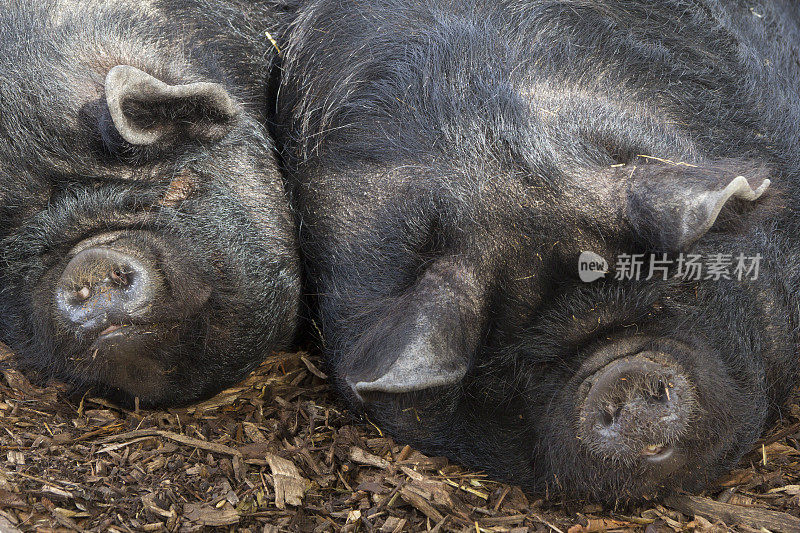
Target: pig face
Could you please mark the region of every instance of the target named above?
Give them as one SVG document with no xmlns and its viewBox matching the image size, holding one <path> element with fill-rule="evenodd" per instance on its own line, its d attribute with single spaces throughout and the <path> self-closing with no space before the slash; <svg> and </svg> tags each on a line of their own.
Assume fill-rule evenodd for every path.
<svg viewBox="0 0 800 533">
<path fill-rule="evenodd" d="M 320 0 L 300 14 L 285 52 L 281 93 L 281 138 L 303 224 L 303 244 L 309 282 L 317 298 L 323 341 L 339 390 L 360 410 L 401 440 L 530 488 L 606 500 L 631 500 L 701 486 L 742 457 L 798 378 L 793 333 L 797 255 L 790 204 L 798 169 L 797 135 L 796 89 L 766 105 L 758 99 L 774 84 L 748 73 L 759 66 L 742 63 L 742 55 L 717 53 L 718 26 L 738 24 L 729 14 L 698 10 L 678 27 L 660 27 L 659 40 L 672 48 L 654 50 L 631 35 L 651 35 L 653 17 L 670 18 L 669 9 L 619 2 L 476 6 L 396 1 L 352 4 Z M 609 275 L 588 285 L 578 278 L 578 257 L 587 250 L 613 264 L 620 254 L 643 254 L 643 258 L 682 253 L 763 255 L 764 265 L 758 281 L 685 281 L 673 278 L 622 282 Z M 758 56 L 765 50 L 744 38 L 736 44 Z M 749 90 L 736 92 L 744 79 Z"/>
<path fill-rule="evenodd" d="M 3 40 L 0 118 L 0 254 L 4 258 L 0 270 L 0 335 L 26 362 L 79 384 L 91 385 L 124 402 L 138 396 L 143 405 L 184 403 L 204 397 L 242 378 L 271 351 L 287 347 L 294 334 L 299 293 L 298 268 L 292 217 L 265 128 L 236 94 L 244 89 L 223 83 L 227 77 L 222 66 L 195 64 L 186 57 L 176 31 L 160 18 L 106 9 L 57 23 L 32 8 L 16 8 L 2 15 Z M 166 50 L 167 39 L 152 37 L 153 27 L 176 37 Z"/>
<path fill-rule="evenodd" d="M 545 312 L 537 332 L 529 331 L 515 348 L 523 361 L 541 361 L 543 345 L 553 344 L 557 335 L 561 340 L 560 348 L 551 351 L 565 358 L 536 368 L 525 365 L 520 389 L 528 400 L 523 409 L 526 419 L 537 420 L 533 462 L 537 485 L 605 501 L 655 497 L 677 490 L 695 490 L 713 481 L 748 451 L 761 432 L 775 404 L 785 398 L 798 369 L 791 358 L 791 338 L 787 329 L 768 331 L 786 322 L 785 310 L 766 305 L 760 308 L 752 287 L 639 287 L 598 285 L 570 290 Z M 739 306 L 744 303 L 763 312 L 758 317 L 744 316 Z M 783 382 L 776 379 L 775 370 L 786 371 Z M 546 384 L 559 383 L 558 390 L 547 390 Z"/>
<path fill-rule="evenodd" d="M 626 215 L 632 233 L 593 239 L 583 233 L 581 244 L 568 241 L 582 232 L 578 224 L 565 231 L 547 223 L 559 217 L 553 211 L 531 235 L 557 235 L 560 245 L 533 238 L 526 239 L 527 251 L 518 249 L 515 235 L 502 233 L 511 221 L 496 226 L 497 237 L 487 237 L 481 246 L 469 241 L 457 254 L 429 249 L 423 258 L 410 256 L 403 279 L 389 269 L 403 262 L 382 246 L 393 232 L 383 229 L 362 249 L 372 257 L 385 252 L 387 264 L 355 288 L 332 276 L 322 310 L 352 314 L 328 323 L 330 336 L 346 347 L 332 357 L 343 392 L 376 423 L 429 452 L 446 455 L 524 486 L 605 500 L 629 500 L 703 486 L 742 456 L 764 428 L 770 407 L 781 403 L 796 375 L 787 307 L 770 293 L 767 269 L 759 282 L 728 281 L 684 284 L 674 281 L 618 282 L 610 279 L 588 284 L 577 279 L 578 254 L 585 247 L 610 258 L 637 245 L 641 234 L 656 235 L 662 248 L 678 250 L 699 236 L 684 229 L 711 227 L 706 214 L 732 216 L 728 209 L 744 209 L 751 220 L 771 211 L 764 171 L 729 162 L 685 171 L 641 165 L 639 178 L 650 181 L 669 171 L 684 188 L 696 173 L 712 184 L 716 175 L 720 184 L 703 197 L 732 204 L 725 208 L 698 202 L 677 219 L 666 217 L 648 229 L 638 220 L 645 198 L 632 194 Z M 447 220 L 434 229 L 408 216 L 394 230 L 416 243 L 448 242 Z M 707 250 L 743 250 L 755 256 L 753 239 L 738 240 L 722 233 L 704 237 L 716 243 Z M 653 215 L 668 210 L 650 194 L 646 210 Z M 741 189 L 730 176 L 730 164 L 742 171 Z M 493 218 L 475 210 L 471 219 L 488 221 Z M 381 301 L 372 300 L 377 288 L 387 291 Z M 672 213 L 679 200 L 671 199 L 666 204 Z M 459 219 L 458 228 L 470 227 L 466 217 Z M 513 209 L 511 202 L 503 202 L 502 214 Z M 345 259 L 341 256 L 335 272 L 341 273 Z"/>
</svg>

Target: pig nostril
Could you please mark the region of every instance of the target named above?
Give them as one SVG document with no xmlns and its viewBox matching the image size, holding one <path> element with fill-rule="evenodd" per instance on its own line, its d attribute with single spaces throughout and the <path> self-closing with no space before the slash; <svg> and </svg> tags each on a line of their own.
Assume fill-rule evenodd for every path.
<svg viewBox="0 0 800 533">
<path fill-rule="evenodd" d="M 130 283 L 129 274 L 120 269 L 116 269 L 111 272 L 110 278 L 112 282 L 119 286 L 128 286 Z"/>
<path fill-rule="evenodd" d="M 604 426 L 607 427 L 611 426 L 618 416 L 621 410 L 621 406 L 614 411 L 612 407 L 610 407 L 601 411 L 601 421 Z"/>
<path fill-rule="evenodd" d="M 91 289 L 86 285 L 74 293 L 78 301 L 82 302 L 87 300 L 91 297 L 92 293 Z"/>
<path fill-rule="evenodd" d="M 659 380 L 655 385 L 652 392 L 650 394 L 650 398 L 653 402 L 660 403 L 667 403 L 670 399 L 670 394 L 668 385 L 663 382 L 664 381 Z"/>
</svg>

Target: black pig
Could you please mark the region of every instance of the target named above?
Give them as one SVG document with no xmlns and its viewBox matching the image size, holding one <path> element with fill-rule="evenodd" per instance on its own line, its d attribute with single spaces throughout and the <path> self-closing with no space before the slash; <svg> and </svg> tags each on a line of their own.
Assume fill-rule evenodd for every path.
<svg viewBox="0 0 800 533">
<path fill-rule="evenodd" d="M 242 378 L 272 350 L 286 348 L 294 338 L 299 298 L 299 262 L 294 221 L 266 127 L 267 92 L 275 50 L 268 36 L 282 26 L 265 3 L 190 2 L 42 1 L 0 3 L 0 338 L 17 351 L 23 361 L 77 383 L 92 385 L 125 402 L 138 396 L 144 405 L 184 403 L 206 396 Z"/>
<path fill-rule="evenodd" d="M 778 411 L 798 377 L 797 334 L 800 255 L 798 202 L 800 171 L 800 16 L 794 2 L 626 1 L 317 0 L 302 10 L 289 35 L 279 100 L 280 140 L 302 218 L 302 243 L 310 285 L 317 298 L 323 339 L 338 387 L 351 404 L 403 441 L 529 488 L 603 500 L 632 500 L 702 486 L 738 461 Z M 580 281 L 577 267 L 583 251 L 599 265 L 628 253 L 673 262 L 666 274 L 626 280 L 622 267 L 591 284 Z M 746 259 L 713 279 L 682 276 L 688 254 Z"/>
</svg>

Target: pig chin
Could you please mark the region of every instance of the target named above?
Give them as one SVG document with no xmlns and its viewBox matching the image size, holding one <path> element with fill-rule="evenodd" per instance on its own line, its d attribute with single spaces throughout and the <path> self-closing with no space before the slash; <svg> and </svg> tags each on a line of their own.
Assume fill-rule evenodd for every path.
<svg viewBox="0 0 800 533">
<path fill-rule="evenodd" d="M 125 399 L 138 398 L 146 405 L 157 404 L 172 393 L 170 386 L 170 375 L 175 371 L 170 362 L 176 358 L 168 354 L 178 346 L 179 337 L 176 331 L 177 327 L 153 326 L 144 327 L 135 325 L 119 326 L 114 325 L 107 328 L 88 347 L 83 349 L 80 356 L 72 357 L 70 362 L 77 379 L 90 379 L 104 388 L 122 391 L 120 397 Z"/>
<path fill-rule="evenodd" d="M 168 371 L 162 363 L 153 358 L 135 351 L 122 350 L 118 348 L 109 351 L 104 355 L 97 355 L 104 358 L 96 362 L 96 374 L 103 386 L 123 391 L 123 396 L 130 398 L 140 398 L 146 405 L 155 404 L 168 395 L 169 391 Z"/>
</svg>

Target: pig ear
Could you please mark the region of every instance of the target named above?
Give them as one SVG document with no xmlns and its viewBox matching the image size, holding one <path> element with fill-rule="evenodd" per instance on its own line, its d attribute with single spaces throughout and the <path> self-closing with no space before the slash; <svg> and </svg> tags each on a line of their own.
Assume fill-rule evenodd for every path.
<svg viewBox="0 0 800 533">
<path fill-rule="evenodd" d="M 219 140 L 228 132 L 239 111 L 237 105 L 223 86 L 215 83 L 199 82 L 182 85 L 170 85 L 132 66 L 118 65 L 109 70 L 105 80 L 105 90 L 107 106 L 114 126 L 121 137 L 131 145 L 151 145 L 167 137 L 183 134 L 192 140 L 205 141 Z"/>
<path fill-rule="evenodd" d="M 450 322 L 443 316 L 434 318 L 429 316 L 412 314 L 405 323 L 401 320 L 394 332 L 388 330 L 382 340 L 372 331 L 368 344 L 360 350 L 362 354 L 371 356 L 369 363 L 347 373 L 346 381 L 359 399 L 363 399 L 364 395 L 375 392 L 397 394 L 456 384 L 465 376 L 471 355 L 457 337 L 462 334 L 461 324 Z M 399 308 L 396 312 L 405 312 Z M 381 326 L 387 326 L 385 321 Z"/>
<path fill-rule="evenodd" d="M 343 377 L 355 395 L 362 401 L 370 393 L 401 394 L 438 387 L 457 385 L 465 375 L 477 346 L 482 324 L 476 290 L 469 277 L 452 277 L 455 271 L 434 266 L 427 271 L 410 292 L 394 301 L 384 316 L 362 337 L 353 350 Z"/>
<path fill-rule="evenodd" d="M 638 238 L 667 251 L 678 251 L 685 250 L 709 231 L 714 225 L 723 209 L 732 208 L 737 201 L 748 203 L 758 201 L 771 185 L 765 169 L 741 162 L 727 161 L 707 166 L 645 165 L 633 169 L 628 178 L 627 216 Z"/>
</svg>

